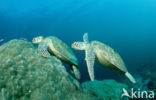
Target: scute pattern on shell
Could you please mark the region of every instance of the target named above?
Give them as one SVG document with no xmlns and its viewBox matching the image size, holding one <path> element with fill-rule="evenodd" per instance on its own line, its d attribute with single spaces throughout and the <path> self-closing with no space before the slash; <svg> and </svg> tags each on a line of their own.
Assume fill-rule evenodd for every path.
<svg viewBox="0 0 156 100">
<path fill-rule="evenodd" d="M 52 41 L 54 47 L 58 52 L 62 54 L 62 56 L 63 56 L 71 62 L 75 64 L 76 65 L 78 65 L 78 61 L 76 57 L 75 56 L 75 55 L 70 48 L 69 48 L 67 44 L 66 44 L 62 41 L 56 37 L 52 36 L 51 36 L 46 39 L 48 39 Z"/>
<path fill-rule="evenodd" d="M 121 58 L 119 54 L 113 49 L 107 45 L 98 41 L 92 41 L 91 44 L 94 48 L 96 51 L 97 49 L 97 53 L 98 52 L 105 57 L 106 60 L 110 63 L 114 65 L 120 69 L 126 71 L 127 70 L 124 63 Z"/>
</svg>

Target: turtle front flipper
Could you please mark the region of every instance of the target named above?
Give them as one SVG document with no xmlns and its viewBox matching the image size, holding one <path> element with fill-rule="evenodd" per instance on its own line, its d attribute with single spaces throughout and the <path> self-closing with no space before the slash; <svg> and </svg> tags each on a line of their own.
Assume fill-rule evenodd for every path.
<svg viewBox="0 0 156 100">
<path fill-rule="evenodd" d="M 88 43 L 89 42 L 88 37 L 88 33 L 84 33 L 83 37 L 83 41 L 86 43 Z"/>
<path fill-rule="evenodd" d="M 50 56 L 50 52 L 49 54 L 47 44 L 46 42 L 40 42 L 38 46 L 38 53 L 44 57 L 49 57 Z"/>
<path fill-rule="evenodd" d="M 85 52 L 86 56 L 85 54 L 86 57 L 85 58 L 88 70 L 89 74 L 90 77 L 92 81 L 93 81 L 95 77 L 94 74 L 94 65 L 95 59 L 95 55 L 93 47 L 89 44 L 87 44 Z"/>
</svg>

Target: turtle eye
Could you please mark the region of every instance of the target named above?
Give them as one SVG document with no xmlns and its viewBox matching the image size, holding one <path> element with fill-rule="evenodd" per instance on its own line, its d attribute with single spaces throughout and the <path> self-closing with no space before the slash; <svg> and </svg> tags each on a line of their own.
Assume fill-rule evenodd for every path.
<svg viewBox="0 0 156 100">
<path fill-rule="evenodd" d="M 76 45 L 74 46 L 79 47 L 79 44 L 77 43 L 74 44 Z"/>
<path fill-rule="evenodd" d="M 39 40 L 36 38 L 33 40 L 37 42 Z"/>
<path fill-rule="evenodd" d="M 38 42 L 38 40 L 39 39 L 35 38 L 34 37 L 33 42 Z"/>
</svg>

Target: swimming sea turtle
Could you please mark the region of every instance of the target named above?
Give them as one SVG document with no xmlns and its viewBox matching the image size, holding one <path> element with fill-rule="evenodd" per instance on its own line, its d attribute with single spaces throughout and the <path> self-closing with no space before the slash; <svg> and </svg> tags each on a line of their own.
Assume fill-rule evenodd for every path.
<svg viewBox="0 0 156 100">
<path fill-rule="evenodd" d="M 69 64 L 71 69 L 72 74 L 74 74 L 77 79 L 80 79 L 80 73 L 78 69 L 78 61 L 71 49 L 62 41 L 56 37 L 52 36 L 47 37 L 45 38 L 41 36 L 39 36 L 34 38 L 33 38 L 32 42 L 35 44 L 39 44 L 38 47 L 38 53 L 42 55 L 43 57 L 47 57 L 51 55 L 53 55 L 65 62 Z"/>
<path fill-rule="evenodd" d="M 84 42 L 75 42 L 72 44 L 72 48 L 76 49 L 77 50 L 85 50 L 85 59 L 86 61 L 89 74 L 90 77 L 93 82 L 94 78 L 94 62 L 96 58 L 96 61 L 100 63 L 102 65 L 110 69 L 121 72 L 123 74 L 132 82 L 135 83 L 135 79 L 132 76 L 128 71 L 123 61 L 120 56 L 117 52 L 107 45 L 98 41 L 92 41 L 89 43 L 88 39 L 88 35 L 86 32 L 83 37 Z"/>
</svg>

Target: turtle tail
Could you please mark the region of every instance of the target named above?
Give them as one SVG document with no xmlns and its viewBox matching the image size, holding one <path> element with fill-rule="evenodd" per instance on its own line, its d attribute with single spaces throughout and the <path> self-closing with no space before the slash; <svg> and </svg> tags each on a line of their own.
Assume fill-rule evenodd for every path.
<svg viewBox="0 0 156 100">
<path fill-rule="evenodd" d="M 132 83 L 136 83 L 136 82 L 132 75 L 128 72 L 126 72 L 125 75 Z"/>
<path fill-rule="evenodd" d="M 80 79 L 81 75 L 80 76 L 80 72 L 77 66 L 73 65 L 71 67 L 71 73 L 75 75 L 74 76 L 77 78 L 75 79 Z"/>
</svg>

